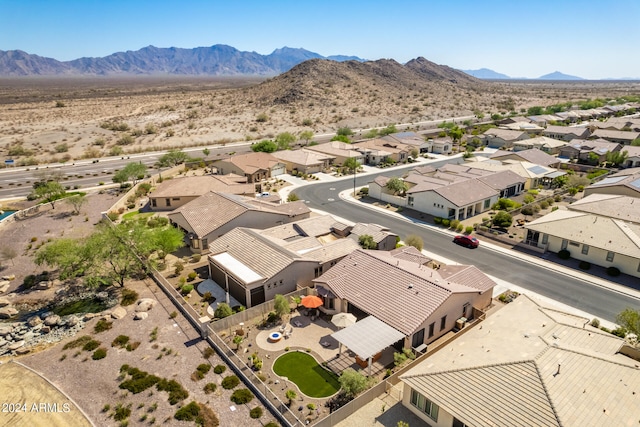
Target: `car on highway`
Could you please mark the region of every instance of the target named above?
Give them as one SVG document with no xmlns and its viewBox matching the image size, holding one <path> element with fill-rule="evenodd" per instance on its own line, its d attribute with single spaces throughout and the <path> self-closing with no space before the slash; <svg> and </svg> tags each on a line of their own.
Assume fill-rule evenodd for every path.
<svg viewBox="0 0 640 427">
<path fill-rule="evenodd" d="M 465 246 L 469 248 L 477 248 L 479 245 L 479 240 L 476 238 L 471 236 L 463 235 L 458 235 L 454 237 L 453 242 L 460 245 Z"/>
</svg>

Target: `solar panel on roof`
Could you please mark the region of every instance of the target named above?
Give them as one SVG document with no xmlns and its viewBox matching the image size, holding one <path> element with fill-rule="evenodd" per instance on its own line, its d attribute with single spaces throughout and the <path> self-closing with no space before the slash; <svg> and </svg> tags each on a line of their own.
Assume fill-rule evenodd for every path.
<svg viewBox="0 0 640 427">
<path fill-rule="evenodd" d="M 527 168 L 527 170 L 535 174 L 541 174 L 546 172 L 548 170 L 541 166 L 532 166 L 534 167 Z"/>
<path fill-rule="evenodd" d="M 594 184 L 593 185 L 593 186 L 604 185 L 614 184 L 626 178 L 625 176 L 620 176 L 622 177 L 609 177 L 602 180 Z"/>
<path fill-rule="evenodd" d="M 633 181 L 629 184 L 632 186 L 636 188 L 640 188 L 640 179 L 637 179 Z"/>
</svg>

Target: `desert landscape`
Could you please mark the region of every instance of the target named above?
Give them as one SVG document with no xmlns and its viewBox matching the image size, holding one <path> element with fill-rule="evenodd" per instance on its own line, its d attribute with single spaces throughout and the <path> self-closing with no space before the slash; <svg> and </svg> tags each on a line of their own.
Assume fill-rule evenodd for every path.
<svg viewBox="0 0 640 427">
<path fill-rule="evenodd" d="M 211 146 L 233 142 L 269 139 L 282 132 L 298 133 L 310 130 L 317 134 L 333 133 L 340 127 L 359 129 L 472 115 L 488 117 L 493 114 L 521 114 L 532 105 L 546 106 L 560 103 L 598 98 L 611 99 L 639 92 L 640 83 L 629 81 L 602 82 L 486 81 L 473 78 L 459 71 L 419 58 L 403 65 L 389 59 L 363 63 L 351 61 L 341 63 L 324 60 L 307 61 L 276 77 L 204 77 L 200 76 L 56 77 L 0 78 L 0 157 L 14 159 L 18 166 L 88 159 L 193 146 Z"/>
</svg>

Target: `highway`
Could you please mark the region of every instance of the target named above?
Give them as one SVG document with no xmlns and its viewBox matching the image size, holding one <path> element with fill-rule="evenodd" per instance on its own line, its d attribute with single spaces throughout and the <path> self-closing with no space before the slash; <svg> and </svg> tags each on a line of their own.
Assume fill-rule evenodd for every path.
<svg viewBox="0 0 640 427">
<path fill-rule="evenodd" d="M 357 204 L 339 199 L 340 191 L 353 189 L 353 179 L 347 179 L 338 181 L 317 183 L 297 188 L 294 193 L 301 199 L 305 200 L 310 208 L 319 209 L 354 222 L 375 223 L 387 227 L 402 238 L 413 233 L 422 237 L 425 249 L 462 264 L 474 264 L 485 273 L 562 303 L 610 321 L 615 321 L 616 314 L 628 307 L 637 307 L 640 303 L 638 299 L 546 268 L 517 256 L 511 256 L 491 249 L 481 244 L 478 249 L 467 249 L 453 243 L 451 236 L 436 229 L 406 220 L 400 220 L 381 211 L 365 208 Z M 378 175 L 401 175 L 404 169 L 389 171 L 357 177 L 356 186 L 366 185 Z M 436 167 L 451 160 L 430 164 Z"/>
</svg>

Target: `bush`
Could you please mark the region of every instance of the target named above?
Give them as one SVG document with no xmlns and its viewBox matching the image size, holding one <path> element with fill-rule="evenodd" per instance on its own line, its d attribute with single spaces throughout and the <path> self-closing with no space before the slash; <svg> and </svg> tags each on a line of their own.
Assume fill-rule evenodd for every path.
<svg viewBox="0 0 640 427">
<path fill-rule="evenodd" d="M 586 261 L 580 261 L 579 266 L 580 269 L 585 270 L 589 270 L 591 266 L 591 263 Z"/>
<path fill-rule="evenodd" d="M 197 273 L 193 271 L 187 275 L 187 281 L 190 282 L 194 281 L 197 277 Z"/>
<path fill-rule="evenodd" d="M 189 395 L 188 391 L 183 388 L 177 381 L 171 380 L 161 379 L 156 385 L 157 391 L 167 391 L 169 394 L 169 404 L 173 405 L 187 398 Z"/>
<path fill-rule="evenodd" d="M 174 272 L 177 277 L 184 269 L 184 266 L 182 262 L 178 261 L 174 264 Z"/>
<path fill-rule="evenodd" d="M 434 224 L 438 225 L 442 224 L 442 222 L 443 218 L 439 217 L 434 217 Z"/>
<path fill-rule="evenodd" d="M 126 406 L 126 407 L 121 405 L 123 404 L 119 404 L 115 407 L 115 411 L 113 416 L 114 420 L 119 421 L 125 420 L 126 419 L 130 416 L 131 412 L 130 405 Z"/>
<path fill-rule="evenodd" d="M 254 397 L 252 393 L 247 389 L 238 389 L 233 392 L 230 398 L 231 401 L 237 404 L 245 404 L 251 401 Z"/>
<path fill-rule="evenodd" d="M 101 342 L 96 340 L 91 340 L 85 343 L 82 350 L 87 351 L 92 351 L 96 349 L 100 346 Z"/>
<path fill-rule="evenodd" d="M 452 219 L 449 224 L 450 228 L 454 229 L 458 229 L 457 228 L 460 223 L 460 221 L 456 219 Z"/>
<path fill-rule="evenodd" d="M 139 347 L 141 343 L 140 341 L 137 341 L 126 345 L 126 350 L 130 352 L 135 350 Z"/>
<path fill-rule="evenodd" d="M 499 211 L 493 218 L 492 222 L 494 226 L 502 228 L 506 228 L 510 227 L 513 221 L 512 216 L 506 212 L 504 211 Z"/>
<path fill-rule="evenodd" d="M 240 381 L 238 377 L 234 375 L 231 375 L 226 377 L 222 380 L 221 385 L 224 389 L 230 389 L 234 388 L 238 385 L 239 385 Z"/>
<path fill-rule="evenodd" d="M 260 418 L 263 414 L 263 409 L 260 407 L 256 407 L 250 410 L 250 417 L 254 419 L 256 419 Z"/>
<path fill-rule="evenodd" d="M 612 266 L 607 268 L 607 274 L 612 277 L 616 277 L 620 275 L 620 270 L 616 267 Z"/>
<path fill-rule="evenodd" d="M 188 404 L 177 410 L 174 416 L 175 419 L 182 421 L 193 421 L 199 416 L 200 412 L 200 407 L 194 400 Z"/>
<path fill-rule="evenodd" d="M 193 291 L 193 285 L 187 284 L 186 284 L 181 287 L 181 292 L 183 295 L 187 295 L 191 292 Z"/>
<path fill-rule="evenodd" d="M 443 218 L 441 222 L 442 225 L 446 227 L 449 227 L 450 225 L 450 220 L 448 219 Z"/>
<path fill-rule="evenodd" d="M 107 349 L 103 347 L 100 347 L 93 353 L 92 358 L 94 360 L 99 360 L 105 358 L 107 354 Z"/>
<path fill-rule="evenodd" d="M 225 372 L 226 370 L 226 366 L 224 365 L 216 365 L 214 368 L 214 373 L 219 374 L 221 374 Z"/>
<path fill-rule="evenodd" d="M 209 359 L 214 354 L 214 350 L 210 347 L 206 347 L 203 352 L 203 356 L 205 359 Z"/>
<path fill-rule="evenodd" d="M 467 226 L 465 229 L 465 234 L 471 234 L 473 231 L 473 226 Z"/>
<path fill-rule="evenodd" d="M 233 312 L 231 308 L 228 304 L 224 303 L 219 303 L 213 315 L 217 318 L 224 318 L 229 316 L 233 314 Z"/>
<path fill-rule="evenodd" d="M 199 365 L 196 367 L 197 371 L 202 373 L 204 374 L 206 374 L 210 371 L 211 367 L 212 366 L 206 363 L 204 363 Z"/>
<path fill-rule="evenodd" d="M 200 254 L 197 253 L 192 255 L 192 262 L 195 263 L 199 262 L 201 259 L 201 254 Z"/>
<path fill-rule="evenodd" d="M 132 378 L 124 381 L 119 385 L 119 388 L 130 391 L 131 393 L 136 394 L 140 393 L 157 384 L 161 379 L 154 375 L 149 375 L 146 371 L 141 371 L 136 368 L 130 368 L 126 371 L 132 376 Z"/>
<path fill-rule="evenodd" d="M 570 253 L 571 252 L 566 249 L 563 249 L 558 252 L 558 256 L 559 258 L 564 260 L 569 259 L 571 255 Z"/>
<path fill-rule="evenodd" d="M 138 300 L 139 296 L 137 292 L 135 291 L 130 289 L 124 288 L 121 293 L 121 304 L 122 306 L 126 306 L 130 305 L 134 303 Z"/>
<path fill-rule="evenodd" d="M 204 386 L 203 391 L 206 393 L 204 394 L 209 394 L 215 392 L 217 385 L 214 383 L 208 383 Z"/>
<path fill-rule="evenodd" d="M 112 347 L 125 347 L 129 341 L 129 337 L 125 335 L 119 335 L 119 336 L 115 338 L 111 344 Z"/>
<path fill-rule="evenodd" d="M 547 209 L 549 207 L 549 203 L 546 201 L 542 201 L 541 203 L 540 201 L 540 205 L 539 203 L 541 209 Z"/>
<path fill-rule="evenodd" d="M 596 328 L 598 328 L 600 327 L 600 323 L 599 319 L 595 318 L 594 317 L 590 323 L 590 325 Z"/>
</svg>

